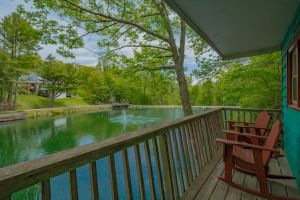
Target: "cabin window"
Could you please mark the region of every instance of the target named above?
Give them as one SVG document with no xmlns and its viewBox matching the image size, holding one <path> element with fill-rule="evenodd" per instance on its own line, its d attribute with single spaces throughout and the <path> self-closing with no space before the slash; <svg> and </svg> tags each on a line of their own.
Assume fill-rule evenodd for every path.
<svg viewBox="0 0 300 200">
<path fill-rule="evenodd" d="M 288 59 L 287 74 L 287 78 L 288 104 L 289 106 L 294 107 L 300 108 L 300 96 L 299 92 L 300 86 L 300 41 L 300 34 L 295 40 L 291 46 L 288 51 Z"/>
<path fill-rule="evenodd" d="M 293 104 L 297 105 L 298 101 L 297 102 L 298 98 L 297 96 L 298 86 L 298 67 L 297 65 L 298 61 L 297 63 L 298 58 L 296 53 L 297 51 L 297 49 L 295 49 L 292 53 L 292 60 L 291 64 L 292 70 L 291 80 L 292 84 L 292 104 Z"/>
</svg>

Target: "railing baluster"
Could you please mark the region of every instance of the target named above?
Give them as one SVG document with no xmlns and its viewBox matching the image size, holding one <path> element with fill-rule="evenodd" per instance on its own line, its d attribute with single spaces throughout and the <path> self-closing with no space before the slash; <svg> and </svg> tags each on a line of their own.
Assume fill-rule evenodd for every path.
<svg viewBox="0 0 300 200">
<path fill-rule="evenodd" d="M 78 191 L 77 180 L 77 176 L 76 169 L 72 170 L 69 173 L 70 189 L 70 196 L 71 200 L 78 200 Z"/>
<path fill-rule="evenodd" d="M 171 136 L 170 138 L 171 132 L 171 130 L 169 130 L 167 134 L 167 140 L 168 152 L 170 155 L 170 164 L 171 168 L 172 180 L 174 184 L 174 193 L 175 193 L 174 195 L 176 199 L 179 198 L 179 193 L 178 186 L 177 175 L 175 167 L 175 162 L 174 157 L 173 150 L 171 142 Z"/>
<path fill-rule="evenodd" d="M 207 163 L 208 159 L 208 152 L 207 148 L 208 146 L 208 142 L 207 138 L 205 141 L 205 135 L 207 135 L 207 131 L 205 125 L 205 120 L 202 116 L 200 119 L 198 119 L 202 134 L 200 135 L 202 143 L 201 147 L 202 145 L 203 155 L 204 163 Z"/>
<path fill-rule="evenodd" d="M 185 174 L 186 180 L 185 178 L 187 185 L 187 189 L 190 185 L 192 180 L 191 179 L 191 172 L 189 156 L 188 156 L 186 148 L 186 144 L 184 144 L 183 133 L 184 135 L 184 127 L 180 127 L 179 130 L 179 145 L 182 152 L 182 154 L 183 164 L 185 169 L 184 172 L 185 170 Z"/>
<path fill-rule="evenodd" d="M 191 146 L 193 154 L 192 154 L 194 159 L 196 168 L 195 167 L 196 177 L 200 172 L 200 161 L 198 157 L 198 152 L 199 152 L 197 147 L 199 147 L 196 144 L 196 140 L 194 132 L 193 126 L 191 122 L 188 123 L 190 124 L 188 124 L 190 132 Z"/>
<path fill-rule="evenodd" d="M 139 184 L 140 196 L 141 199 L 145 199 L 146 198 L 145 195 L 144 181 L 142 169 L 141 159 L 140 155 L 140 151 L 139 144 L 138 144 L 134 146 L 135 157 L 136 161 L 136 165 L 138 181 Z"/>
<path fill-rule="evenodd" d="M 174 199 L 175 195 L 175 191 L 172 179 L 171 164 L 170 153 L 169 155 L 168 148 L 168 136 L 167 138 L 168 133 L 167 130 L 164 134 L 163 132 L 162 135 L 160 137 L 160 146 L 162 158 L 162 162 L 163 172 L 165 182 L 166 190 L 166 199 Z"/>
<path fill-rule="evenodd" d="M 211 120 L 212 116 L 211 115 L 207 115 L 209 116 L 206 116 L 206 120 L 208 125 L 209 131 L 210 142 L 211 146 L 212 155 L 213 157 L 216 153 L 216 144 L 214 136 L 215 130 L 214 131 L 214 126 L 212 124 L 212 118 Z"/>
<path fill-rule="evenodd" d="M 159 149 L 158 150 L 157 139 L 155 138 L 152 139 L 154 153 L 155 163 L 157 175 L 159 186 L 160 195 L 160 199 L 164 200 L 165 199 L 164 197 L 164 193 L 162 174 L 160 166 Z"/>
<path fill-rule="evenodd" d="M 47 180 L 42 182 L 41 185 L 42 188 L 41 189 L 42 195 L 41 193 L 42 200 L 51 200 L 51 192 L 50 185 L 50 181 L 49 179 Z"/>
<path fill-rule="evenodd" d="M 202 149 L 201 144 L 200 134 L 201 134 L 199 127 L 198 128 L 197 124 L 196 120 L 195 120 L 191 122 L 193 125 L 195 131 L 194 131 L 196 143 L 198 151 L 199 163 L 200 164 L 199 167 L 199 171 L 202 170 L 202 169 L 204 165 L 203 157 L 201 149 Z"/>
<path fill-rule="evenodd" d="M 109 157 L 109 162 L 110 178 L 111 180 L 110 181 L 112 194 L 112 198 L 113 200 L 117 200 L 118 198 L 118 191 L 117 182 L 115 166 L 115 161 L 114 154 L 110 154 Z"/>
<path fill-rule="evenodd" d="M 124 149 L 122 152 L 123 165 L 124 171 L 124 176 L 126 184 L 126 187 L 127 199 L 131 199 L 133 198 L 132 193 L 131 182 L 130 171 L 129 166 L 128 153 L 127 149 Z"/>
<path fill-rule="evenodd" d="M 150 154 L 149 143 L 147 140 L 145 143 L 144 141 L 144 146 L 146 158 L 148 173 L 150 187 L 151 199 L 156 199 L 156 195 L 154 185 L 153 173 L 152 166 L 151 158 Z"/>
<path fill-rule="evenodd" d="M 187 151 L 191 162 L 191 166 L 192 170 L 191 169 L 192 175 L 193 181 L 195 176 L 196 178 L 197 173 L 196 170 L 196 166 L 194 158 L 193 154 L 194 155 L 191 142 L 191 134 L 190 130 L 188 126 L 188 125 L 189 124 L 185 125 L 185 138 L 184 142 L 186 139 L 187 147 Z"/>
<path fill-rule="evenodd" d="M 98 200 L 99 198 L 98 184 L 97 175 L 97 170 L 96 161 L 90 163 L 90 181 L 91 189 L 92 199 L 94 200 Z"/>
<path fill-rule="evenodd" d="M 178 148 L 177 137 L 176 129 L 173 129 L 173 144 L 175 152 L 175 158 L 176 158 L 175 162 L 177 163 L 178 169 L 179 181 L 182 194 L 185 190 L 184 182 L 183 178 L 183 174 L 182 174 L 183 172 L 181 164 L 180 156 Z M 171 138 L 171 135 L 170 136 Z"/>
</svg>

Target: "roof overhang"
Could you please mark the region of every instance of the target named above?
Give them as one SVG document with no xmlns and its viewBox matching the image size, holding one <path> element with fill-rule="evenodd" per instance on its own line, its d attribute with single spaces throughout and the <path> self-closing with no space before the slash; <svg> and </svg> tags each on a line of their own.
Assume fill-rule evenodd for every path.
<svg viewBox="0 0 300 200">
<path fill-rule="evenodd" d="M 184 18 L 189 25 L 202 36 L 213 49 L 224 59 L 230 59 L 260 54 L 273 52 L 281 49 L 281 44 L 291 22 L 300 3 L 300 0 L 165 0 L 174 11 Z"/>
</svg>

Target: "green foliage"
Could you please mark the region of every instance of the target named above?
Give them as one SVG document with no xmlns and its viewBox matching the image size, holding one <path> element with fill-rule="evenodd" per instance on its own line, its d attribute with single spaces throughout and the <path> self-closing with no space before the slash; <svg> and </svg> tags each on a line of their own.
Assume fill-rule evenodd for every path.
<svg viewBox="0 0 300 200">
<path fill-rule="evenodd" d="M 202 84 L 192 87 L 192 95 L 193 103 L 199 105 L 230 105 L 247 107 L 270 108 L 280 108 L 281 104 L 281 72 L 280 53 L 274 53 L 266 55 L 250 57 L 243 62 L 232 63 L 228 68 L 217 76 L 214 82 L 211 82 L 210 79 L 203 82 Z"/>
<path fill-rule="evenodd" d="M 76 93 L 91 103 L 96 103 L 100 102 L 104 103 L 109 102 L 120 102 L 125 101 L 134 104 L 179 104 L 180 100 L 177 91 L 177 86 L 174 78 L 166 77 L 163 73 L 157 72 L 136 72 L 115 68 L 107 68 L 105 71 L 99 68 L 87 67 L 79 67 L 79 84 Z"/>
<path fill-rule="evenodd" d="M 77 85 L 78 79 L 78 71 L 76 67 L 72 64 L 66 64 L 60 61 L 56 61 L 54 57 L 50 55 L 45 59 L 47 59 L 46 61 L 41 67 L 39 71 L 39 75 L 44 78 L 46 81 L 45 87 L 46 86 L 49 92 L 50 98 L 51 99 L 50 106 L 53 107 L 54 105 L 54 99 L 56 98 L 64 92 L 69 92 L 73 90 Z"/>
</svg>

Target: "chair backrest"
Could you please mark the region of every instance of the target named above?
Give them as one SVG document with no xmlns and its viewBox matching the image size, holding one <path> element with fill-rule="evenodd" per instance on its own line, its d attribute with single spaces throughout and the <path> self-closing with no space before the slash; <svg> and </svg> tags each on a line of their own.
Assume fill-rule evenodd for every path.
<svg viewBox="0 0 300 200">
<path fill-rule="evenodd" d="M 257 128 L 267 128 L 270 120 L 270 116 L 268 112 L 264 111 L 263 111 L 259 113 L 256 118 L 255 121 L 254 127 Z M 256 134 L 262 135 L 261 136 L 265 134 L 265 129 L 259 129 L 259 130 L 258 134 L 256 131 Z"/>
<path fill-rule="evenodd" d="M 269 148 L 275 148 L 277 142 L 279 138 L 279 136 L 281 132 L 281 124 L 279 120 L 277 120 L 273 125 L 266 141 L 265 142 L 264 147 Z M 268 164 L 269 161 L 271 156 L 271 152 L 269 151 L 262 151 L 262 158 L 263 156 L 264 165 Z"/>
</svg>

